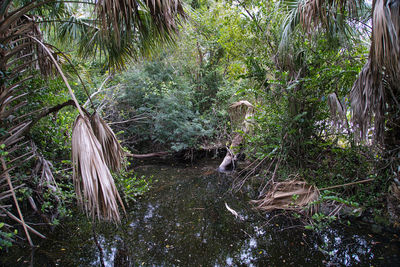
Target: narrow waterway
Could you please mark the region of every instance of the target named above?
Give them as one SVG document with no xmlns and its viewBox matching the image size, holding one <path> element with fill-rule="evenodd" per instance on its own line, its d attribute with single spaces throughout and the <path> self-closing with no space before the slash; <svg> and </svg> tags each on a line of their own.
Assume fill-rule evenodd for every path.
<svg viewBox="0 0 400 267">
<path fill-rule="evenodd" d="M 151 190 L 141 197 L 128 208 L 128 215 L 122 226 L 96 224 L 97 238 L 102 248 L 106 266 L 344 266 L 400 266 L 400 246 L 399 237 L 394 233 L 384 233 L 368 224 L 360 222 L 352 222 L 350 226 L 338 224 L 320 233 L 307 230 L 294 221 L 284 216 L 275 216 L 257 213 L 251 209 L 246 196 L 238 194 L 232 194 L 229 190 L 232 181 L 230 176 L 217 174 L 214 170 L 219 164 L 215 161 L 204 161 L 193 166 L 165 163 L 138 166 L 135 170 L 141 175 L 152 176 L 154 182 Z M 48 239 L 41 241 L 38 248 L 33 250 L 14 247 L 0 260 L 4 266 L 99 266 L 99 251 L 93 240 L 92 228 L 83 216 L 77 216 L 56 229 L 54 233 L 47 233 Z M 225 203 L 240 214 L 237 218 L 227 210 Z"/>
</svg>

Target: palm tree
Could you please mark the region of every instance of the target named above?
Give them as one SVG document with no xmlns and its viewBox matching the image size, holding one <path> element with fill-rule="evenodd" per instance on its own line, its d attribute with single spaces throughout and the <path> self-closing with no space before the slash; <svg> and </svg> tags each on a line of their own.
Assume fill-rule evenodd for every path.
<svg viewBox="0 0 400 267">
<path fill-rule="evenodd" d="M 399 146 L 398 137 L 400 134 L 400 107 L 399 103 L 400 91 L 400 1 L 382 0 L 376 0 L 373 2 L 372 23 L 372 33 L 371 46 L 368 60 L 355 83 L 351 92 L 351 100 L 354 120 L 361 130 L 361 136 L 364 137 L 370 124 L 374 121 L 375 133 L 376 139 L 382 143 L 389 150 Z"/>
<path fill-rule="evenodd" d="M 279 37 L 275 60 L 275 65 L 279 70 L 287 72 L 290 90 L 286 90 L 287 94 L 287 108 L 289 119 L 293 121 L 293 130 L 297 133 L 292 135 L 286 135 L 285 141 L 289 146 L 289 154 L 292 158 L 297 159 L 299 167 L 304 162 L 299 154 L 306 150 L 307 139 L 312 138 L 315 126 L 309 123 L 315 118 L 316 112 L 313 103 L 307 101 L 308 97 L 304 97 L 306 93 L 304 90 L 305 79 L 310 70 L 306 60 L 315 54 L 313 46 L 319 42 L 313 42 L 322 36 L 329 41 L 334 40 L 329 47 L 330 51 L 339 51 L 343 45 L 349 43 L 349 36 L 355 36 L 359 34 L 355 27 L 351 27 L 357 14 L 357 7 L 364 10 L 364 6 L 357 2 L 350 0 L 346 4 L 344 1 L 318 0 L 281 0 L 279 8 L 286 15 L 282 16 L 281 32 Z M 305 46 L 303 36 L 310 39 L 312 45 L 309 47 Z M 294 120 L 300 116 L 305 116 L 305 120 Z M 319 94 L 318 89 L 315 93 Z"/>
<path fill-rule="evenodd" d="M 21 160 L 15 154 L 25 148 L 24 137 L 34 123 L 42 117 L 67 105 L 74 105 L 80 109 L 76 99 L 52 108 L 46 108 L 39 112 L 34 112 L 17 115 L 19 109 L 29 101 L 28 93 L 22 93 L 25 89 L 26 84 L 35 76 L 38 70 L 44 77 L 55 74 L 55 68 L 63 77 L 68 87 L 68 82 L 64 77 L 57 61 L 59 53 L 54 52 L 56 48 L 44 41 L 43 30 L 56 29 L 57 37 L 72 40 L 78 47 L 79 54 L 84 57 L 95 56 L 105 56 L 109 69 L 121 70 L 129 59 L 134 59 L 143 54 L 152 52 L 160 43 L 173 41 L 178 29 L 179 23 L 186 15 L 179 0 L 166 0 L 162 1 L 148 0 L 87 0 L 73 1 L 39 0 L 0 0 L 0 127 L 1 131 L 0 140 L 0 156 L 1 164 L 0 189 L 0 213 L 7 213 L 23 225 L 28 238 L 30 240 L 28 232 L 31 228 L 25 224 L 15 196 L 12 175 L 12 171 Z M 119 197 L 114 185 L 109 196 L 104 195 L 100 197 L 104 203 L 114 203 L 109 205 L 103 204 L 85 207 L 96 209 L 92 212 L 109 220 L 118 215 L 106 209 L 114 205 L 113 209 L 117 211 L 115 198 Z M 93 131 L 91 124 L 76 123 L 90 128 L 88 138 L 95 142 L 93 146 L 93 154 L 102 150 L 98 145 L 99 131 Z M 14 202 L 19 214 L 19 219 L 8 211 L 4 203 L 10 197 L 14 197 Z M 101 130 L 109 139 L 101 139 L 115 142 L 112 132 L 100 122 Z M 99 157 L 102 172 L 110 176 L 108 168 L 104 163 L 104 156 L 101 151 Z M 86 10 L 86 16 L 82 18 L 78 17 L 74 14 L 74 7 Z M 24 159 L 30 158 L 33 152 L 29 152 L 20 158 Z M 87 116 L 81 112 L 81 116 Z"/>
<path fill-rule="evenodd" d="M 364 138 L 372 122 L 375 126 L 375 138 L 389 148 L 400 145 L 395 139 L 400 135 L 400 107 L 399 103 L 400 87 L 400 0 L 373 0 L 371 12 L 367 8 L 364 1 L 360 0 L 334 1 L 330 0 L 314 1 L 296 1 L 296 8 L 291 11 L 291 18 L 287 24 L 288 31 L 296 22 L 304 27 L 308 31 L 316 29 L 330 30 L 334 24 L 337 29 L 343 28 L 348 19 L 356 19 L 365 16 L 367 10 L 372 21 L 372 34 L 369 58 L 361 72 L 351 91 L 351 101 L 353 116 L 353 120 L 360 130 L 360 137 Z"/>
</svg>

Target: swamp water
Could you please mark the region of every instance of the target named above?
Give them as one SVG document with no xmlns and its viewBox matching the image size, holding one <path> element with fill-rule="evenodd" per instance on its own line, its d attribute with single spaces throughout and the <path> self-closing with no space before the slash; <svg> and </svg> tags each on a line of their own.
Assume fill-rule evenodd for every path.
<svg viewBox="0 0 400 267">
<path fill-rule="evenodd" d="M 109 224 L 97 224 L 96 229 L 98 242 L 102 247 L 105 266 L 345 266 L 400 266 L 400 246 L 399 237 L 393 233 L 377 233 L 368 223 L 354 222 L 349 226 L 338 224 L 318 233 L 306 229 L 286 216 L 263 215 L 252 210 L 246 198 L 229 192 L 233 177 L 218 174 L 214 171 L 219 163 L 215 161 L 203 161 L 195 166 L 164 164 L 138 166 L 135 172 L 148 177 L 153 176 L 152 188 L 128 208 L 128 215 L 121 226 L 117 227 Z M 92 227 L 83 216 L 78 215 L 57 228 L 53 233 L 46 233 L 47 240 L 35 241 L 39 247 L 32 250 L 15 246 L 7 253 L 3 253 L 0 263 L 5 266 L 100 266 L 99 251 L 93 239 Z M 227 210 L 225 203 L 240 214 L 237 218 Z"/>
</svg>

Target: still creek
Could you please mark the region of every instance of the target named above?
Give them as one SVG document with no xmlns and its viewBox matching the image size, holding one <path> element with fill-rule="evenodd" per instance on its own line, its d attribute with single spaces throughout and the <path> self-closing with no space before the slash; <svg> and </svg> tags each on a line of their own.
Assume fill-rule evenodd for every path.
<svg viewBox="0 0 400 267">
<path fill-rule="evenodd" d="M 135 167 L 135 171 L 140 175 L 153 176 L 152 188 L 128 207 L 127 217 L 120 226 L 98 222 L 96 226 L 97 239 L 102 248 L 105 266 L 357 266 L 400 266 L 400 243 L 398 235 L 392 232 L 384 232 L 370 224 L 354 220 L 350 225 L 336 224 L 318 233 L 308 230 L 288 217 L 259 213 L 253 210 L 247 194 L 231 193 L 232 176 L 215 173 L 218 161 L 207 160 L 191 165 L 158 162 Z M 100 266 L 99 251 L 93 239 L 92 228 L 86 217 L 78 214 L 55 228 L 53 232 L 46 233 L 47 240 L 36 240 L 37 249 L 14 247 L 3 254 L 0 261 L 3 266 Z M 240 214 L 237 218 L 227 210 L 225 203 Z"/>
</svg>

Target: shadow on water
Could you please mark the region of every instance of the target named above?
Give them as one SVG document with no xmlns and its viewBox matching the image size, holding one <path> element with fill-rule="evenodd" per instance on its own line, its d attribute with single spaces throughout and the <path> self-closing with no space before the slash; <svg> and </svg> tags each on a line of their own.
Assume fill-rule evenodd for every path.
<svg viewBox="0 0 400 267">
<path fill-rule="evenodd" d="M 231 177 L 214 172 L 218 162 L 207 161 L 195 166 L 173 166 L 165 164 L 150 165 L 138 167 L 136 171 L 147 176 L 153 175 L 155 182 L 152 189 L 129 208 L 128 216 L 121 226 L 99 223 L 96 227 L 98 240 L 102 247 L 106 266 L 280 266 L 345 266 L 360 265 L 389 266 L 400 265 L 398 236 L 392 233 L 383 233 L 375 234 L 369 225 L 358 222 L 349 227 L 341 225 L 333 226 L 319 234 L 306 230 L 283 216 L 262 215 L 252 211 L 245 197 L 230 193 Z M 90 223 L 83 216 L 77 216 L 56 230 L 33 251 L 15 246 L 0 261 L 6 266 L 30 265 L 37 266 L 99 266 L 99 252 L 94 242 Z M 225 202 L 240 214 L 237 219 L 225 208 Z"/>
</svg>

